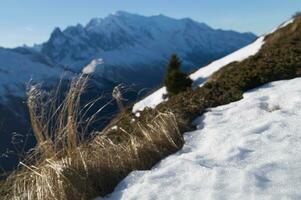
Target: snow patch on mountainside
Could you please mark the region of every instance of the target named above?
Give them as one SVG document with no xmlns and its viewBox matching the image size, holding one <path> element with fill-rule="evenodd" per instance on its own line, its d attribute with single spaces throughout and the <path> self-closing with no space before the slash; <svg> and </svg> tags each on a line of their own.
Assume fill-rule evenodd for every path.
<svg viewBox="0 0 301 200">
<path fill-rule="evenodd" d="M 91 74 L 95 72 L 98 65 L 100 65 L 104 63 L 103 60 L 104 59 L 94 59 L 96 60 L 92 60 L 90 64 L 83 68 L 82 73 L 85 74 Z"/>
<path fill-rule="evenodd" d="M 216 61 L 215 61 L 208 65 L 199 69 L 199 70 L 194 73 L 190 75 L 190 77 L 194 82 L 195 85 L 202 86 L 205 80 L 215 72 L 221 68 L 232 62 L 237 61 L 241 61 L 251 56 L 256 54 L 260 49 L 264 43 L 264 38 L 263 36 L 258 38 L 255 42 L 229 55 Z M 166 94 L 166 88 L 164 87 L 157 91 L 152 94 L 148 96 L 144 99 L 136 103 L 133 107 L 133 112 L 141 111 L 145 109 L 146 107 L 153 108 L 154 108 L 163 101 L 163 95 Z"/>
<path fill-rule="evenodd" d="M 290 24 L 294 22 L 295 18 L 293 18 L 283 23 L 279 26 L 268 33 L 269 34 L 273 33 L 279 29 L 283 28 Z"/>
<path fill-rule="evenodd" d="M 201 86 L 204 81 L 205 80 L 215 72 L 219 70 L 221 68 L 233 62 L 238 61 L 236 62 L 242 61 L 247 58 L 251 56 L 256 54 L 261 48 L 264 43 L 264 37 L 259 37 L 255 42 L 231 54 L 219 60 L 215 61 L 208 65 L 200 69 L 196 72 L 194 73 L 190 76 L 192 80 L 196 81 L 201 80 L 201 81 L 197 84 Z"/>
<path fill-rule="evenodd" d="M 195 122 L 199 129 L 185 134 L 185 144 L 182 150 L 162 161 L 151 170 L 147 171 L 134 171 L 116 188 L 114 193 L 105 199 L 115 200 L 119 199 L 132 200 L 145 199 L 143 200 L 164 199 L 185 200 L 204 199 L 256 199 L 260 200 L 271 199 L 301 199 L 301 144 L 301 122 L 301 88 L 296 86 L 301 85 L 301 78 L 270 83 L 246 93 L 242 100 L 212 109 Z"/>
<path fill-rule="evenodd" d="M 163 87 L 158 90 L 154 92 L 153 93 L 142 100 L 134 104 L 133 108 L 133 112 L 135 113 L 139 111 L 143 111 L 146 107 L 151 108 L 155 108 L 156 106 L 164 101 L 163 96 L 167 93 L 166 88 L 167 87 Z"/>
</svg>

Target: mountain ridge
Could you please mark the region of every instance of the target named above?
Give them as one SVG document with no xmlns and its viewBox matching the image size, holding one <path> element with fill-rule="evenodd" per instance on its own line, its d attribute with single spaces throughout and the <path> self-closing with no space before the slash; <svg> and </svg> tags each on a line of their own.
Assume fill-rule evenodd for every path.
<svg viewBox="0 0 301 200">
<path fill-rule="evenodd" d="M 206 24 L 197 22 L 191 19 L 175 19 L 162 15 L 152 16 L 148 17 L 136 14 L 131 14 L 127 12 L 120 11 L 103 18 L 93 18 L 85 25 L 78 24 L 75 26 L 70 26 L 63 30 L 56 28 L 52 33 L 49 40 L 42 44 L 41 52 L 57 62 L 67 66 L 76 71 L 80 71 L 82 67 L 88 64 L 94 59 L 103 59 L 105 64 L 101 67 L 106 69 L 100 71 L 107 71 L 113 68 L 117 70 L 121 68 L 127 68 L 134 69 L 142 66 L 151 67 L 149 63 L 164 63 L 172 53 L 177 53 L 183 58 L 184 68 L 190 70 L 196 67 L 204 64 L 215 58 L 229 53 L 247 44 L 257 37 L 251 33 L 240 33 L 232 31 L 225 31 L 218 29 L 212 29 Z M 163 67 L 156 67 L 162 73 Z M 124 81 L 128 78 L 122 78 L 116 81 Z M 107 74 L 102 74 L 103 77 L 107 77 Z"/>
</svg>

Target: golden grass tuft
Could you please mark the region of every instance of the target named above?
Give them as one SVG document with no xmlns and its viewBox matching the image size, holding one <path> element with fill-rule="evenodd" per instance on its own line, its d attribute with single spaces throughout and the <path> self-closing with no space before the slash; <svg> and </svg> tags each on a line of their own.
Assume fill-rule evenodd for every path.
<svg viewBox="0 0 301 200">
<path fill-rule="evenodd" d="M 20 163 L 20 169 L 14 172 L 6 181 L 3 186 L 6 190 L 3 195 L 0 191 L 0 199 L 9 200 L 82 200 L 91 199 L 98 196 L 103 196 L 113 191 L 114 187 L 126 176 L 133 170 L 140 170 L 149 169 L 161 159 L 181 148 L 183 144 L 183 138 L 179 131 L 175 117 L 172 112 L 156 113 L 155 117 L 148 119 L 142 123 L 138 121 L 132 124 L 135 129 L 135 134 L 127 131 L 128 129 L 121 126 L 112 127 L 112 125 L 106 128 L 101 132 L 94 133 L 92 138 L 83 141 L 83 136 L 96 115 L 85 120 L 86 111 L 95 103 L 95 101 L 83 106 L 80 105 L 80 98 L 86 87 L 88 77 L 84 76 L 80 76 L 72 81 L 69 90 L 63 100 L 60 100 L 61 95 L 59 89 L 53 93 L 43 91 L 37 87 L 31 88 L 28 93 L 28 105 L 34 134 L 37 140 L 37 148 L 28 157 L 25 161 Z M 122 136 L 123 140 L 119 142 L 113 141 L 108 135 L 117 129 Z M 101 112 L 101 107 L 97 112 Z"/>
</svg>

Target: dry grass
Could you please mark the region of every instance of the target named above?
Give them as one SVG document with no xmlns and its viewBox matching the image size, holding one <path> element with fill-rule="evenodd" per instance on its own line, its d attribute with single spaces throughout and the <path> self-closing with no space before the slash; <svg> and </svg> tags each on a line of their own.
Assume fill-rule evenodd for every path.
<svg viewBox="0 0 301 200">
<path fill-rule="evenodd" d="M 70 88 L 64 99 L 61 102 L 60 86 L 55 92 L 47 92 L 42 90 L 37 86 L 32 86 L 29 90 L 27 103 L 31 120 L 33 132 L 37 141 L 37 145 L 40 156 L 45 159 L 55 156 L 63 150 L 69 153 L 75 149 L 82 138 L 82 134 L 78 132 L 83 119 L 81 117 L 81 113 L 80 98 L 85 89 L 88 78 L 87 76 L 81 76 L 71 81 Z"/>
<path fill-rule="evenodd" d="M 64 99 L 60 100 L 61 95 L 59 89 L 53 93 L 46 92 L 41 90 L 37 87 L 33 87 L 29 91 L 28 105 L 30 113 L 33 130 L 37 140 L 37 148 L 28 156 L 26 161 L 22 162 L 19 170 L 14 172 L 6 181 L 2 187 L 5 191 L 0 192 L 1 199 L 10 200 L 62 200 L 91 199 L 97 196 L 105 195 L 113 191 L 114 187 L 126 176 L 133 170 L 138 170 L 149 169 L 161 159 L 181 148 L 183 144 L 183 138 L 179 131 L 174 115 L 170 112 L 160 113 L 156 113 L 155 117 L 147 119 L 144 124 L 138 121 L 133 124 L 135 131 L 135 135 L 120 127 L 115 127 L 109 126 L 100 133 L 95 133 L 93 138 L 91 138 L 87 141 L 83 141 L 83 136 L 88 127 L 94 120 L 95 115 L 85 120 L 85 115 L 89 109 L 96 101 L 80 107 L 80 97 L 86 87 L 87 77 L 81 76 L 72 81 L 70 88 Z M 123 139 L 120 143 L 109 138 L 110 132 L 117 130 L 123 135 Z M 100 107 L 96 114 L 101 111 Z"/>
</svg>

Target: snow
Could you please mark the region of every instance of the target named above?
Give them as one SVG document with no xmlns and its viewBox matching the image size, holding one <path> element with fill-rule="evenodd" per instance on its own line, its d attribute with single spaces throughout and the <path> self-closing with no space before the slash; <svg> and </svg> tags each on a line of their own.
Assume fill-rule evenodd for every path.
<svg viewBox="0 0 301 200">
<path fill-rule="evenodd" d="M 83 68 L 82 73 L 85 74 L 91 74 L 95 72 L 97 66 L 103 64 L 104 64 L 103 59 L 96 59 L 92 60 L 90 64 Z"/>
<path fill-rule="evenodd" d="M 201 86 L 208 77 L 221 68 L 232 62 L 237 61 L 241 61 L 251 56 L 256 54 L 261 48 L 264 43 L 264 38 L 263 36 L 258 38 L 255 42 L 229 55 L 216 61 L 215 61 L 208 65 L 200 69 L 194 73 L 190 75 L 190 77 L 194 82 L 195 85 Z M 148 96 L 144 99 L 136 103 L 133 107 L 133 112 L 141 111 L 145 109 L 147 107 L 154 108 L 163 101 L 163 95 L 166 94 L 166 88 L 164 87 L 157 91 L 152 94 Z"/>
<path fill-rule="evenodd" d="M 138 118 L 142 115 L 138 112 L 134 114 L 136 115 L 135 116 Z"/>
<path fill-rule="evenodd" d="M 195 81 L 202 80 L 200 84 L 201 86 L 203 82 L 203 80 L 205 80 L 215 72 L 219 70 L 221 68 L 233 62 L 238 61 L 242 61 L 247 58 L 251 56 L 256 54 L 261 48 L 264 43 L 264 37 L 259 37 L 255 42 L 231 54 L 219 60 L 213 62 L 205 67 L 202 68 L 196 72 L 191 75 L 191 79 Z"/>
<path fill-rule="evenodd" d="M 279 25 L 281 26 L 277 29 L 285 27 L 290 24 L 294 22 L 295 18 L 293 18 L 287 21 L 281 25 Z"/>
<path fill-rule="evenodd" d="M 293 18 L 285 22 L 279 26 L 268 33 L 269 34 L 273 33 L 279 29 L 283 28 L 290 24 L 294 22 L 295 18 Z"/>
<path fill-rule="evenodd" d="M 123 181 L 118 185 L 113 194 L 105 199 L 110 200 L 124 199 L 129 200 L 142 199 L 146 200 L 163 199 L 184 200 L 195 199 L 274 199 L 301 199 L 301 130 L 301 87 L 301 77 L 291 80 L 274 82 L 244 94 L 244 99 L 227 105 L 214 108 L 196 120 L 197 130 L 185 134 L 185 144 L 182 150 L 175 154 L 170 156 L 163 160 L 150 171 L 134 171 Z"/>
<path fill-rule="evenodd" d="M 163 96 L 165 93 L 166 95 L 166 89 L 167 88 L 163 87 L 162 88 L 156 91 L 142 100 L 134 104 L 133 108 L 133 112 L 135 113 L 139 111 L 143 111 L 146 107 L 153 108 L 154 108 L 159 104 L 164 101 Z"/>
<path fill-rule="evenodd" d="M 116 126 L 111 127 L 111 130 L 118 130 L 118 126 L 114 125 Z"/>
</svg>

